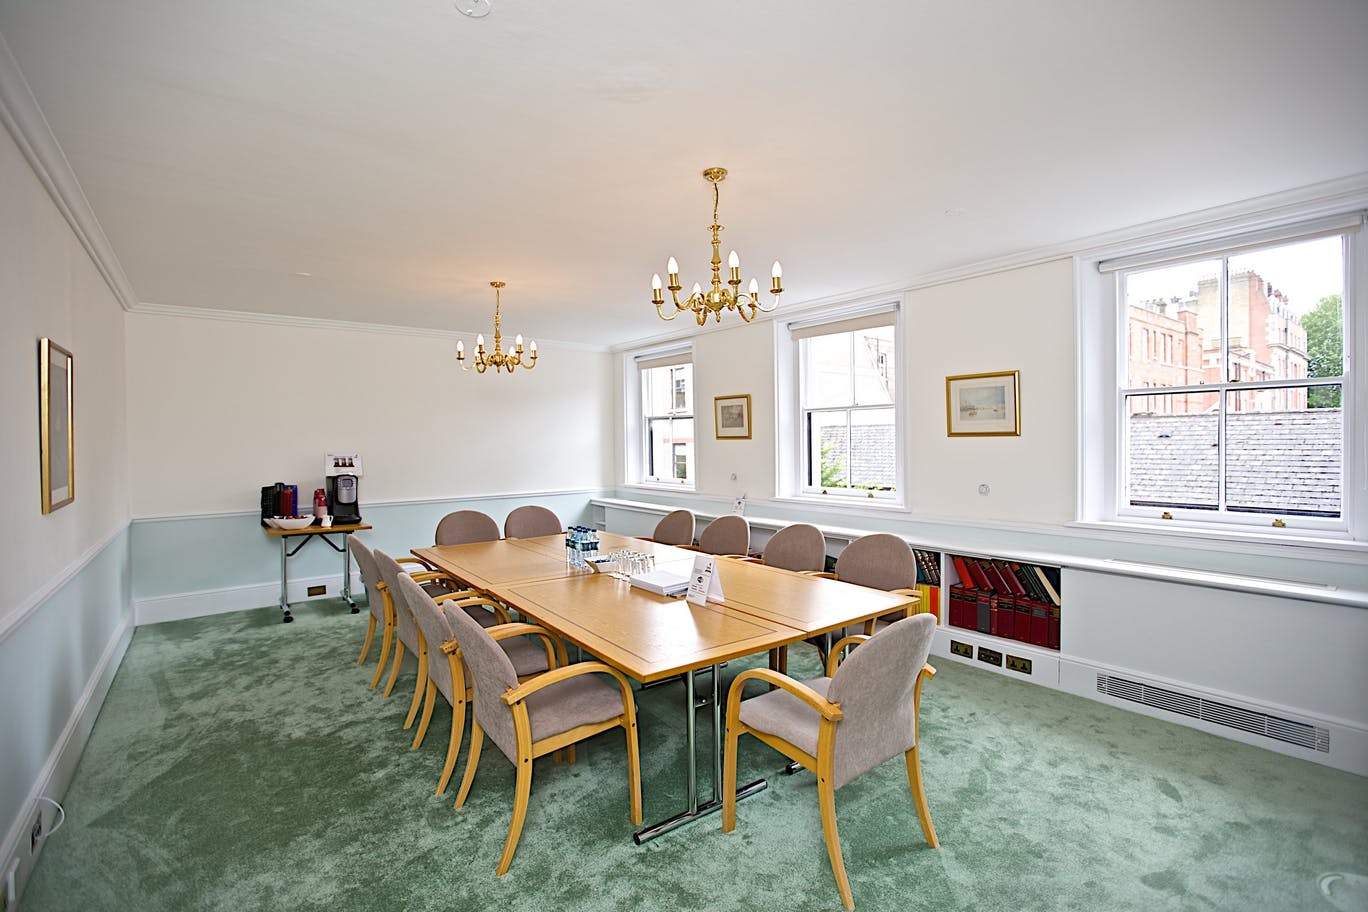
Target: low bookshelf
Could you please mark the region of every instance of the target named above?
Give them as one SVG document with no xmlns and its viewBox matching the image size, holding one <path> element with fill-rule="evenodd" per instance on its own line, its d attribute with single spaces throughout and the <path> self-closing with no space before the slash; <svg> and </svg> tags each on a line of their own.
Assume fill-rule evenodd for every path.
<svg viewBox="0 0 1368 912">
<path fill-rule="evenodd" d="M 948 587 L 947 626 L 1055 651 L 1059 651 L 1061 613 L 1060 568 L 997 558 L 947 553 L 945 563 L 945 576 L 954 578 Z"/>
</svg>

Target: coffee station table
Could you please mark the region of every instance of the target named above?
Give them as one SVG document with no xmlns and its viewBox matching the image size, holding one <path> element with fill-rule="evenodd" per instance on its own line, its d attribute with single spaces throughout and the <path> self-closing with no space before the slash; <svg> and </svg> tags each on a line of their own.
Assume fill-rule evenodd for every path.
<svg viewBox="0 0 1368 912">
<path fill-rule="evenodd" d="M 332 548 L 342 554 L 343 568 L 342 596 L 354 614 L 360 611 L 351 596 L 350 587 L 350 562 L 349 541 L 350 535 L 356 532 L 373 529 L 371 525 L 363 523 L 323 525 L 316 524 L 299 529 L 262 528 L 268 537 L 280 539 L 280 608 L 282 612 L 282 622 L 288 623 L 293 620 L 287 594 L 288 579 L 287 570 L 288 559 L 296 554 L 315 537 L 319 537 Z M 340 544 L 332 540 L 334 533 L 342 538 Z M 291 548 L 288 539 L 298 539 Z"/>
</svg>

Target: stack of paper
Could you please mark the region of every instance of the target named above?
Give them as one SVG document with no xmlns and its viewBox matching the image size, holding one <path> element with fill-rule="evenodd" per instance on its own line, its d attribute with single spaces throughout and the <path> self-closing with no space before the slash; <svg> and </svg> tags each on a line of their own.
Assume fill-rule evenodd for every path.
<svg viewBox="0 0 1368 912">
<path fill-rule="evenodd" d="M 631 585 L 654 593 L 672 597 L 681 595 L 688 590 L 690 580 L 688 576 L 662 569 L 658 569 L 644 574 L 634 575 L 630 578 Z"/>
</svg>

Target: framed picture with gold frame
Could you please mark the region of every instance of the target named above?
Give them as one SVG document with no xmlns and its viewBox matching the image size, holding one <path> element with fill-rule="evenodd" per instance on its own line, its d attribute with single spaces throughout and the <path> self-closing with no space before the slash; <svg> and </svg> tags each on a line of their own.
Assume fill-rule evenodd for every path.
<svg viewBox="0 0 1368 912">
<path fill-rule="evenodd" d="M 946 377 L 947 419 L 947 432 L 949 437 L 990 436 L 1020 436 L 1020 404 L 1019 371 L 1004 371 L 950 376 Z"/>
<path fill-rule="evenodd" d="M 752 435 L 751 428 L 751 396 L 747 394 L 715 397 L 715 435 L 717 439 L 750 439 Z"/>
<path fill-rule="evenodd" d="M 47 514 L 74 501 L 74 411 L 73 354 L 45 337 L 39 340 L 40 410 L 40 449 L 42 492 L 42 513 Z"/>
</svg>

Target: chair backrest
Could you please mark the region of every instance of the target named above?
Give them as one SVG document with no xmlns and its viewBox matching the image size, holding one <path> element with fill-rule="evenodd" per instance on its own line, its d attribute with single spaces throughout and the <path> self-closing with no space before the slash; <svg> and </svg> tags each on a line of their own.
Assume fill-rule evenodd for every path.
<svg viewBox="0 0 1368 912">
<path fill-rule="evenodd" d="M 679 509 L 667 514 L 656 526 L 652 536 L 653 540 L 660 543 L 674 545 L 692 545 L 695 526 L 695 520 L 692 512 L 686 509 Z"/>
<path fill-rule="evenodd" d="M 439 523 L 436 529 L 434 540 L 436 545 L 457 545 L 475 542 L 496 541 L 500 539 L 500 530 L 496 520 L 480 511 L 462 510 L 447 514 Z"/>
<path fill-rule="evenodd" d="M 550 509 L 536 505 L 525 505 L 517 508 L 507 515 L 504 525 L 504 537 L 509 538 L 527 538 L 560 534 L 563 528 L 559 519 Z"/>
<path fill-rule="evenodd" d="M 917 679 L 929 655 L 935 630 L 935 617 L 930 614 L 921 614 L 896 621 L 856 647 L 838 668 L 828 687 L 827 698 L 841 705 L 843 716 L 837 728 L 834 758 L 833 787 L 837 788 L 891 758 L 912 748 L 917 742 L 915 690 Z"/>
<path fill-rule="evenodd" d="M 916 586 L 916 561 L 911 547 L 900 537 L 887 533 L 877 533 L 864 536 L 850 543 L 837 559 L 835 570 L 838 580 L 877 589 L 889 590 Z"/>
<path fill-rule="evenodd" d="M 763 552 L 763 562 L 767 565 L 793 571 L 804 571 L 808 570 L 823 571 L 826 567 L 826 544 L 822 532 L 815 526 L 803 522 L 781 528 L 767 542 Z"/>
<path fill-rule="evenodd" d="M 748 520 L 743 516 L 736 514 L 728 514 L 719 517 L 710 522 L 700 535 L 698 546 L 700 551 L 711 554 L 744 555 L 748 554 L 750 533 Z"/>
<path fill-rule="evenodd" d="M 447 655 L 438 647 L 454 638 L 448 618 L 423 588 L 406 573 L 399 576 L 399 591 L 395 598 L 403 602 L 421 630 L 428 646 L 428 675 L 451 704 L 455 705 L 450 665 Z"/>
<path fill-rule="evenodd" d="M 408 576 L 400 565 L 386 553 L 376 547 L 373 552 L 375 562 L 379 570 L 381 578 L 389 591 L 396 619 L 396 633 L 403 645 L 417 655 L 417 628 L 411 611 L 407 603 L 399 594 L 401 577 Z"/>
<path fill-rule="evenodd" d="M 453 611 L 447 615 L 469 674 L 473 692 L 472 707 L 474 716 L 480 726 L 510 761 L 516 765 L 518 753 L 511 708 L 501 700 L 504 693 L 518 684 L 516 671 L 505 650 L 471 617 L 463 611 Z"/>
<path fill-rule="evenodd" d="M 348 539 L 348 546 L 351 556 L 355 559 L 367 592 L 369 612 L 380 622 L 384 621 L 383 597 L 376 587 L 382 581 L 376 561 L 370 548 L 355 535 L 350 535 Z"/>
</svg>

